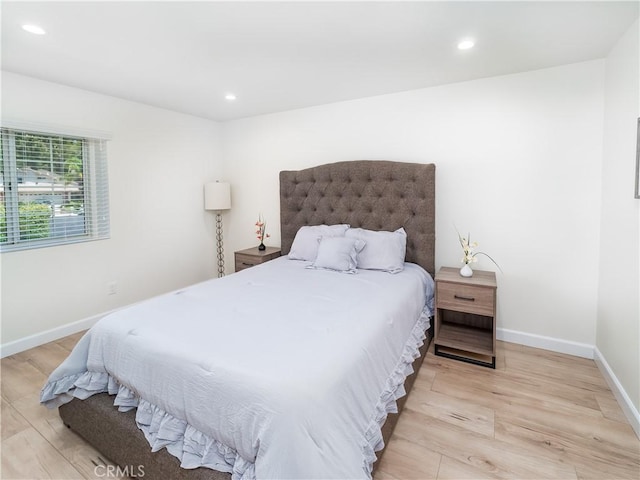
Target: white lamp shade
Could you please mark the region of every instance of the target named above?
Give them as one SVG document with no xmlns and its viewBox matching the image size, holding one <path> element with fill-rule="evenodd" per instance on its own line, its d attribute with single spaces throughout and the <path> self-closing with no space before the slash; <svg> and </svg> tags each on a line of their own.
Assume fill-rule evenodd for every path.
<svg viewBox="0 0 640 480">
<path fill-rule="evenodd" d="M 225 182 L 213 182 L 205 184 L 204 189 L 204 198 L 205 210 L 227 210 L 231 208 L 231 203 L 230 184 Z"/>
</svg>

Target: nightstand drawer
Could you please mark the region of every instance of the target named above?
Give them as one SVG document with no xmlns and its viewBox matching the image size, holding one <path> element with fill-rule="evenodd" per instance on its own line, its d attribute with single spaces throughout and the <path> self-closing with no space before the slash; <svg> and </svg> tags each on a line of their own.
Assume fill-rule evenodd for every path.
<svg viewBox="0 0 640 480">
<path fill-rule="evenodd" d="M 235 256 L 235 270 L 236 272 L 241 270 L 247 268 L 263 263 L 262 259 L 258 257 L 252 255 L 248 255 L 236 253 Z"/>
<path fill-rule="evenodd" d="M 274 247 L 268 247 L 264 250 L 260 250 L 256 247 L 251 248 L 235 252 L 235 271 L 237 272 L 261 264 L 279 257 L 281 253 L 280 248 Z"/>
<path fill-rule="evenodd" d="M 437 303 L 436 307 L 444 309 L 476 314 L 490 316 L 494 316 L 495 289 L 479 286 L 438 282 L 436 296 Z"/>
</svg>

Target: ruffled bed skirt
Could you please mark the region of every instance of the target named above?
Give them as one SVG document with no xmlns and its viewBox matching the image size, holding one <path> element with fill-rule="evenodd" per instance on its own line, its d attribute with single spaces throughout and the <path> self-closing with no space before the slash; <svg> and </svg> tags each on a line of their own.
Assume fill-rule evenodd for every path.
<svg viewBox="0 0 640 480">
<path fill-rule="evenodd" d="M 136 408 L 136 424 L 143 432 L 154 453 L 166 447 L 168 452 L 180 460 L 182 468 L 189 469 L 204 467 L 232 474 L 232 480 L 255 480 L 255 464 L 243 458 L 233 449 L 221 443 L 153 404 L 141 398 L 134 392 L 106 373 L 85 371 L 74 375 L 70 375 L 46 384 L 41 392 L 40 401 L 50 408 L 55 408 L 76 398 L 83 400 L 93 395 L 106 392 L 111 395 L 115 395 L 114 404 L 122 413 Z M 419 350 L 422 346 L 426 337 L 425 332 L 429 327 L 429 319 L 426 314 L 422 314 L 403 349 L 403 353 L 393 372 L 389 377 L 366 430 L 362 446 L 363 456 L 363 468 L 370 478 L 373 466 L 378 457 L 374 454 L 385 446 L 381 430 L 389 413 L 397 413 L 397 400 L 405 395 L 404 381 L 413 371 L 412 364 L 420 354 Z"/>
</svg>

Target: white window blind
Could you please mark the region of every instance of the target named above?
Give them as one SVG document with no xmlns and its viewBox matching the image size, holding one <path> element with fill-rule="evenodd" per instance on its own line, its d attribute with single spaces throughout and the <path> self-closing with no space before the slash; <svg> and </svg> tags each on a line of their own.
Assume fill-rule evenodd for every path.
<svg viewBox="0 0 640 480">
<path fill-rule="evenodd" d="M 104 139 L 45 133 L 11 128 L 1 128 L 0 161 L 0 252 L 49 246 L 109 238 L 109 212 L 106 143 Z"/>
</svg>

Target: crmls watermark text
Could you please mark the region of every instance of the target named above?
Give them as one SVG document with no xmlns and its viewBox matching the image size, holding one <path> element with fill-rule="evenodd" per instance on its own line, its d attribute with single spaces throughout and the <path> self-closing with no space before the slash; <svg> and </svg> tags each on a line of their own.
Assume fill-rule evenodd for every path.
<svg viewBox="0 0 640 480">
<path fill-rule="evenodd" d="M 140 478 L 144 477 L 144 465 L 127 465 L 123 467 L 112 465 L 96 465 L 94 468 L 94 473 L 97 477 L 108 478 L 119 478 L 123 477 Z"/>
</svg>

